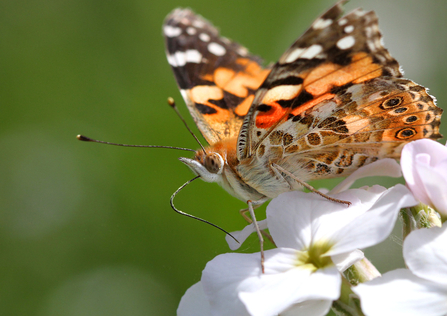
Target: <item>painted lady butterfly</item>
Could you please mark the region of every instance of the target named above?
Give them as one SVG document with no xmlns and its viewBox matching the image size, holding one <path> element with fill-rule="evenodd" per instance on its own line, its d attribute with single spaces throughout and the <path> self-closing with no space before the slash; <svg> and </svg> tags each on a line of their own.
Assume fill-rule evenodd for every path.
<svg viewBox="0 0 447 316">
<path fill-rule="evenodd" d="M 201 132 L 210 145 L 204 150 L 198 150 L 194 158 L 179 158 L 205 181 L 218 183 L 232 195 L 248 203 L 249 208 L 288 191 L 301 189 L 304 181 L 346 176 L 362 166 L 382 158 L 399 158 L 402 147 L 410 141 L 422 138 L 440 139 L 439 127 L 442 110 L 435 106 L 433 99 L 422 86 L 403 78 L 398 63 L 382 45 L 377 16 L 373 13 L 357 9 L 341 18 L 342 6 L 346 1 L 340 1 L 313 23 L 309 29 L 289 48 L 271 68 L 263 68 L 259 58 L 240 45 L 220 35 L 214 26 L 188 9 L 176 9 L 166 18 L 163 28 L 166 41 L 167 59 L 173 70 L 182 95 L 191 114 Z"/>
</svg>

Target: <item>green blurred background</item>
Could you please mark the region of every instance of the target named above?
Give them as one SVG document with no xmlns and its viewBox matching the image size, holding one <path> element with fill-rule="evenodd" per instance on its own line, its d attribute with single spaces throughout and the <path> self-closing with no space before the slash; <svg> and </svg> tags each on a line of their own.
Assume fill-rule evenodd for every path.
<svg viewBox="0 0 447 316">
<path fill-rule="evenodd" d="M 2 110 L 0 132 L 0 315 L 137 315 L 174 315 L 179 300 L 187 288 L 200 279 L 201 271 L 207 262 L 218 254 L 229 251 L 222 232 L 204 224 L 175 214 L 169 206 L 169 197 L 179 186 L 192 177 L 192 173 L 176 159 L 185 152 L 157 149 L 122 148 L 79 142 L 74 137 L 79 133 L 104 140 L 125 143 L 182 146 L 196 148 L 196 144 L 166 102 L 168 96 L 174 97 L 191 125 L 193 120 L 188 115 L 165 57 L 161 28 L 164 17 L 177 6 L 190 7 L 217 25 L 225 36 L 239 41 L 268 62 L 275 61 L 317 16 L 332 5 L 335 1 L 210 1 L 74 0 L 4 1 L 0 5 L 0 102 Z M 438 99 L 439 106 L 446 108 L 447 1 L 392 0 L 353 1 L 346 6 L 349 11 L 359 6 L 377 11 L 386 45 L 406 71 L 406 76 L 427 87 Z M 181 209 L 207 219 L 231 231 L 243 228 L 244 222 L 237 211 L 245 206 L 217 186 L 196 181 L 179 194 L 175 204 Z M 366 252 L 383 272 L 401 266 L 399 231 L 390 239 L 385 244 Z M 258 251 L 258 240 L 251 238 L 242 251 Z M 337 181 L 313 183 L 318 187 L 332 187 Z M 367 179 L 358 185 L 375 184 L 377 180 Z M 396 182 L 380 179 L 380 183 L 387 185 Z"/>
</svg>

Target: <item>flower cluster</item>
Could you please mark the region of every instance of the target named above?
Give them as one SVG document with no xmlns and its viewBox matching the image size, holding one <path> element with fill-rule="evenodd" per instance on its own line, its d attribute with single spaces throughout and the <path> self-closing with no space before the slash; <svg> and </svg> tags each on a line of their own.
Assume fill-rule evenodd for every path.
<svg viewBox="0 0 447 316">
<path fill-rule="evenodd" d="M 264 273 L 261 268 L 260 254 L 229 253 L 217 256 L 206 265 L 200 281 L 187 290 L 180 303 L 178 310 L 178 316 L 239 315 L 271 316 L 276 315 L 326 315 L 331 308 L 335 311 L 342 311 L 346 315 L 447 315 L 447 226 L 419 229 L 419 227 L 441 226 L 441 222 L 447 217 L 447 148 L 438 143 L 428 140 L 419 140 L 406 145 L 402 153 L 401 167 L 392 159 L 381 160 L 358 170 L 327 194 L 334 198 L 351 202 L 350 206 L 332 202 L 313 193 L 293 192 L 284 193 L 271 201 L 267 208 L 267 219 L 259 223 L 263 228 L 267 227 L 277 248 L 265 251 Z M 361 250 L 382 242 L 391 232 L 402 208 L 416 223 L 404 241 L 403 254 L 408 269 L 399 269 L 381 275 L 364 256 Z M 408 186 L 398 185 L 388 189 L 378 186 L 355 189 L 348 189 L 355 179 L 371 175 L 388 175 L 399 177 L 401 168 Z M 255 229 L 250 224 L 242 231 L 235 234 L 241 242 Z M 417 225 L 422 219 L 436 223 L 432 225 Z M 236 244 L 229 244 L 232 249 L 236 248 Z"/>
</svg>

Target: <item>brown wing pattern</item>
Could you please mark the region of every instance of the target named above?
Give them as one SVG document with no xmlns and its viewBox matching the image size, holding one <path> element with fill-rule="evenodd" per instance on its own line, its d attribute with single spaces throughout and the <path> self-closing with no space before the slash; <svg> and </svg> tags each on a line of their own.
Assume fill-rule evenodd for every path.
<svg viewBox="0 0 447 316">
<path fill-rule="evenodd" d="M 342 0 L 313 23 L 310 29 L 292 45 L 280 59 L 256 94 L 254 102 L 244 121 L 238 141 L 239 158 L 252 164 L 255 159 L 260 167 L 274 162 L 304 181 L 348 175 L 361 166 L 381 158 L 399 158 L 403 144 L 416 139 L 425 138 L 440 139 L 439 127 L 442 110 L 435 105 L 432 97 L 428 95 L 425 88 L 407 79 L 402 79 L 398 64 L 382 45 L 377 18 L 374 12 L 366 12 L 358 9 L 340 19 Z"/>
<path fill-rule="evenodd" d="M 220 36 L 218 31 L 211 23 L 187 9 L 176 9 L 166 18 L 163 28 L 165 38 L 168 61 L 172 67 L 180 90 L 190 112 L 205 139 L 211 144 L 230 137 L 237 137 L 244 118 L 254 98 L 254 94 L 265 79 L 270 70 L 261 68 L 260 58 L 249 53 L 247 49 L 236 43 Z"/>
<path fill-rule="evenodd" d="M 307 31 L 288 49 L 274 66 L 266 80 L 257 92 L 252 106 L 244 121 L 238 143 L 238 155 L 239 159 L 252 156 L 265 138 L 279 125 L 285 122 L 293 116 L 301 115 L 319 103 L 333 98 L 338 90 L 379 77 L 401 77 L 398 63 L 381 44 L 381 35 L 379 31 L 377 18 L 374 12 L 366 12 L 358 8 L 341 19 L 342 5 L 345 1 L 340 1 L 315 21 Z"/>
<path fill-rule="evenodd" d="M 301 115 L 296 116 L 278 126 L 262 143 L 257 150 L 257 159 L 273 161 L 305 180 L 328 178 L 348 175 L 358 168 L 375 160 L 388 157 L 398 159 L 402 148 L 407 142 L 422 138 L 440 139 L 439 127 L 442 110 L 434 105 L 433 100 L 422 87 L 409 80 L 393 78 L 377 78 L 364 83 L 353 85 L 336 93 L 333 98 L 323 101 Z"/>
</svg>

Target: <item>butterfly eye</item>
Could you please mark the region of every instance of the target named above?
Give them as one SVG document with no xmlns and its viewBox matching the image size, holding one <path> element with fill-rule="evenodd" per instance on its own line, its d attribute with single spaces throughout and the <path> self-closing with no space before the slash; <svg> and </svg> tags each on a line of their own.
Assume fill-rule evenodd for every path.
<svg viewBox="0 0 447 316">
<path fill-rule="evenodd" d="M 224 161 L 222 157 L 217 153 L 209 153 L 205 158 L 204 165 L 207 170 L 212 173 L 217 174 L 221 174 L 223 169 L 224 163 Z"/>
</svg>

